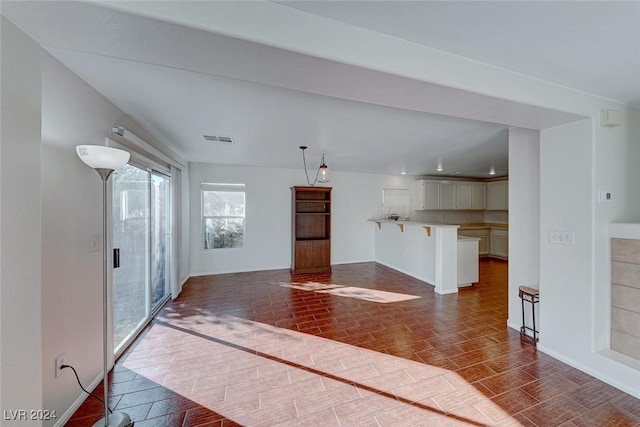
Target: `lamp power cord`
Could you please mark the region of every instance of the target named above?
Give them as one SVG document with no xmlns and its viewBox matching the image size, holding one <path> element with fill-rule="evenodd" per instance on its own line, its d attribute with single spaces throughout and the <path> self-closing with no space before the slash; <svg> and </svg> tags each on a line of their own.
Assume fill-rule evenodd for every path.
<svg viewBox="0 0 640 427">
<path fill-rule="evenodd" d="M 80 380 L 76 370 L 73 366 L 65 364 L 64 364 L 60 366 L 60 369 L 70 368 L 74 373 L 77 381 L 81 389 L 90 396 L 96 399 L 102 403 L 103 404 L 105 403 L 103 399 L 90 392 L 84 388 Z M 109 413 L 113 414 L 113 412 L 111 408 L 107 406 L 109 411 Z"/>
</svg>

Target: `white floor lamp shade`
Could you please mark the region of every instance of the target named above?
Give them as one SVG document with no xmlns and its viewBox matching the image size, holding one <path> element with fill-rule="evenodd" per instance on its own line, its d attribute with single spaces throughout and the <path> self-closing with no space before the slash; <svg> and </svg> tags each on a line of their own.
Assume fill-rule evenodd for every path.
<svg viewBox="0 0 640 427">
<path fill-rule="evenodd" d="M 126 151 L 110 147 L 93 145 L 80 145 L 76 147 L 76 151 L 81 160 L 87 165 L 95 169 L 109 169 L 114 170 L 125 166 L 129 160 L 130 154 Z"/>
<path fill-rule="evenodd" d="M 126 151 L 110 147 L 91 145 L 81 145 L 76 147 L 76 153 L 83 162 L 90 167 L 95 169 L 102 179 L 103 199 L 103 284 L 103 367 L 104 377 L 103 381 L 104 389 L 104 417 L 94 424 L 94 427 L 128 427 L 134 424 L 126 413 L 119 412 L 111 413 L 108 404 L 108 343 L 107 336 L 108 332 L 107 323 L 108 304 L 107 291 L 107 270 L 108 266 L 107 241 L 107 180 L 114 170 L 124 167 L 129 160 L 131 154 Z"/>
</svg>

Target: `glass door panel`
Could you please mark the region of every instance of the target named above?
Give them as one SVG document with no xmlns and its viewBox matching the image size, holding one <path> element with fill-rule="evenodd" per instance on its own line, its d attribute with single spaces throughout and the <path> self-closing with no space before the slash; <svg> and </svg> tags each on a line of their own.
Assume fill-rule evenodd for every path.
<svg viewBox="0 0 640 427">
<path fill-rule="evenodd" d="M 171 217 L 171 182 L 169 177 L 154 171 L 151 176 L 151 215 L 151 301 L 152 311 L 170 294 L 170 279 Z"/>
<path fill-rule="evenodd" d="M 136 333 L 139 326 L 146 321 L 149 313 L 149 294 L 150 224 L 150 172 L 132 165 L 128 165 L 113 175 L 113 185 L 112 232 L 114 249 L 119 251 L 119 267 L 114 268 L 113 303 L 114 348 L 118 349 L 132 334 Z"/>
</svg>

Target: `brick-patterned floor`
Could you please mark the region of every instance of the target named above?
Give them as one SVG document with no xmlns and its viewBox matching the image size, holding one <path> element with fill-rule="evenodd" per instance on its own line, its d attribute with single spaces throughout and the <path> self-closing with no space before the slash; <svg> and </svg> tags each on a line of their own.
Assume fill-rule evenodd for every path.
<svg viewBox="0 0 640 427">
<path fill-rule="evenodd" d="M 485 425 L 524 426 L 640 426 L 640 401 L 519 342 L 519 333 L 506 327 L 506 304 L 507 262 L 495 260 L 482 260 L 480 283 L 455 295 L 439 296 L 429 285 L 372 262 L 335 266 L 331 275 L 292 276 L 285 270 L 211 276 L 189 279 L 180 298 L 169 303 L 118 362 L 111 375 L 110 406 L 128 413 L 139 426 L 288 426 L 481 426 Z M 90 397 L 69 421 L 68 426 L 89 426 L 101 416 L 102 405 Z M 421 297 L 399 302 L 371 302 L 381 296 L 371 289 Z M 362 292 L 352 289 L 344 296 L 322 291 L 329 284 L 362 288 Z M 291 288 L 301 283 L 310 290 Z"/>
</svg>

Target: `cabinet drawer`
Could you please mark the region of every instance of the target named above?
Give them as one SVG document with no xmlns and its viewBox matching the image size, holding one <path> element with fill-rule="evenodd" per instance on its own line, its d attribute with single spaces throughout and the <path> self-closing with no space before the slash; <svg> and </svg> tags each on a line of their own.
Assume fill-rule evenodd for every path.
<svg viewBox="0 0 640 427">
<path fill-rule="evenodd" d="M 508 230 L 496 229 L 492 229 L 491 232 L 492 236 L 499 237 L 503 237 L 508 238 Z"/>
</svg>

